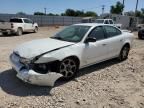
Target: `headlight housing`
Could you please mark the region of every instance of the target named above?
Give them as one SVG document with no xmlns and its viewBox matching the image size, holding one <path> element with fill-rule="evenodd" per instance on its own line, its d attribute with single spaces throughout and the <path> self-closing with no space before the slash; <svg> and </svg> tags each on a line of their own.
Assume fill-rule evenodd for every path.
<svg viewBox="0 0 144 108">
<path fill-rule="evenodd" d="M 20 58 L 20 62 L 24 64 L 30 64 L 31 62 L 31 60 L 29 59 L 24 58 Z"/>
</svg>

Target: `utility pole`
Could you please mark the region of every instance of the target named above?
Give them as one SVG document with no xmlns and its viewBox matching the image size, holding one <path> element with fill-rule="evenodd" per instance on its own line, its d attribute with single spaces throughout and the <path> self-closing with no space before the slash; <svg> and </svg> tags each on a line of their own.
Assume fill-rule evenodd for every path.
<svg viewBox="0 0 144 108">
<path fill-rule="evenodd" d="M 123 6 L 125 6 L 125 0 L 123 0 Z"/>
<path fill-rule="evenodd" d="M 123 5 L 125 9 L 125 0 L 123 0 Z M 124 14 L 124 9 L 123 11 L 123 16 Z"/>
<path fill-rule="evenodd" d="M 47 13 L 47 8 L 44 8 L 44 12 L 46 16 Z"/>
<path fill-rule="evenodd" d="M 139 0 L 137 0 L 136 4 L 135 13 L 136 14 L 138 6 L 138 4 Z"/>
<path fill-rule="evenodd" d="M 105 6 L 106 5 L 102 5 L 102 16 L 104 14 Z"/>
</svg>

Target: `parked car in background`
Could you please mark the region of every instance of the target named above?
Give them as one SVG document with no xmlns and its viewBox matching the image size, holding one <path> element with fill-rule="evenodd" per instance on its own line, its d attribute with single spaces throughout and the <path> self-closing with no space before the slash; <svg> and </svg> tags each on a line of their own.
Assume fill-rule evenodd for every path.
<svg viewBox="0 0 144 108">
<path fill-rule="evenodd" d="M 141 28 L 138 32 L 138 38 L 140 39 L 144 39 L 144 27 L 142 30 Z"/>
<path fill-rule="evenodd" d="M 122 24 L 115 24 L 113 20 L 111 19 L 97 19 L 96 18 L 95 23 L 102 24 L 106 24 L 115 26 L 119 28 L 123 27 L 122 26 Z"/>
<path fill-rule="evenodd" d="M 23 34 L 23 32 L 33 32 L 31 31 L 36 32 L 38 32 L 38 24 L 33 22 L 33 21 L 27 18 L 11 18 L 9 22 L 7 22 L 0 20 L 0 31 L 1 31 L 3 35 L 11 34 L 14 33 L 19 36 Z"/>
<path fill-rule="evenodd" d="M 138 24 L 137 26 L 137 30 L 144 29 L 144 24 Z"/>
<path fill-rule="evenodd" d="M 54 36 L 49 38 L 36 40 L 31 41 L 18 46 L 13 52 L 10 56 L 10 61 L 12 66 L 17 72 L 17 77 L 28 83 L 40 85 L 46 85 L 53 86 L 55 81 L 59 78 L 62 77 L 69 80 L 75 76 L 79 69 L 104 61 L 114 58 L 119 58 L 119 60 L 125 60 L 128 58 L 129 50 L 131 49 L 133 38 L 133 34 L 126 32 L 121 31 L 121 30 L 116 27 L 108 25 L 103 24 L 89 23 L 85 23 L 81 24 L 76 24 L 68 27 L 58 33 Z"/>
</svg>

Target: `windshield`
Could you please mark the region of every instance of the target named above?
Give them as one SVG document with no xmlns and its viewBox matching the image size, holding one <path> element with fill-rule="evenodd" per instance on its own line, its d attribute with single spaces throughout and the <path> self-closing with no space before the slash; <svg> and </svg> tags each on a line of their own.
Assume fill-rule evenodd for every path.
<svg viewBox="0 0 144 108">
<path fill-rule="evenodd" d="M 85 26 L 77 25 L 73 25 L 75 26 L 70 26 L 66 28 L 60 32 L 58 33 L 53 37 L 50 38 L 52 38 L 65 41 L 72 42 L 80 42 L 84 36 L 88 31 L 90 28 L 90 26 Z"/>
<path fill-rule="evenodd" d="M 103 23 L 105 21 L 103 20 L 96 20 L 95 23 Z"/>
</svg>

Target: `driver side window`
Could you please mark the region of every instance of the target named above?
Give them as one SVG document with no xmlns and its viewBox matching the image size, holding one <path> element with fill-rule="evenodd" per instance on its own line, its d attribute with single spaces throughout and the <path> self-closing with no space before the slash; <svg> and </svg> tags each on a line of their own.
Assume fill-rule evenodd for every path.
<svg viewBox="0 0 144 108">
<path fill-rule="evenodd" d="M 97 40 L 101 40 L 105 38 L 105 35 L 102 27 L 95 27 L 97 28 L 93 29 L 89 35 L 89 37 L 97 38 L 95 39 Z"/>
</svg>

